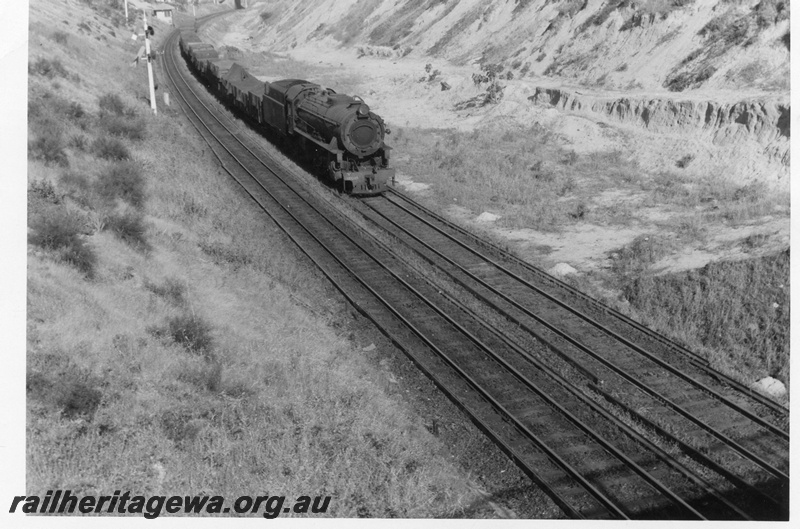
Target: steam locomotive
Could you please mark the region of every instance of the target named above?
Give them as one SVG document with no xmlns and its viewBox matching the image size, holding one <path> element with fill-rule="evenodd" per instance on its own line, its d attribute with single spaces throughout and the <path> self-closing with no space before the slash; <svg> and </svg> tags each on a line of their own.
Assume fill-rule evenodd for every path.
<svg viewBox="0 0 800 529">
<path fill-rule="evenodd" d="M 390 148 L 383 140 L 390 132 L 381 117 L 371 111 L 369 107 L 360 97 L 341 94 L 305 80 L 289 79 L 266 83 L 255 78 L 240 64 L 221 58 L 212 45 L 205 43 L 193 31 L 182 31 L 179 43 L 181 53 L 200 79 L 230 107 L 246 116 L 259 127 L 265 127 L 300 151 L 302 157 L 345 193 L 355 195 L 375 195 L 385 192 L 390 181 L 394 182 L 395 170 L 389 166 Z"/>
</svg>

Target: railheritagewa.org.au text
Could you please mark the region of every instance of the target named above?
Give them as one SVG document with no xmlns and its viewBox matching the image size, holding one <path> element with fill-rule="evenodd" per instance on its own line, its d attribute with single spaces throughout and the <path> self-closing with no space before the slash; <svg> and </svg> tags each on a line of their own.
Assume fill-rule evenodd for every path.
<svg viewBox="0 0 800 529">
<path fill-rule="evenodd" d="M 92 513 L 117 515 L 126 514 L 139 514 L 148 519 L 154 519 L 163 514 L 177 515 L 194 514 L 218 514 L 222 515 L 241 514 L 260 515 L 268 519 L 276 518 L 282 514 L 325 514 L 329 508 L 331 496 L 300 496 L 293 500 L 282 496 L 261 495 L 253 496 L 240 496 L 230 503 L 222 496 L 176 496 L 155 495 L 151 496 L 133 495 L 128 491 L 122 493 L 118 490 L 109 496 L 84 495 L 80 496 L 75 495 L 69 490 L 50 490 L 43 496 L 15 496 L 11 503 L 9 513 L 19 512 L 29 514 L 88 514 Z"/>
</svg>

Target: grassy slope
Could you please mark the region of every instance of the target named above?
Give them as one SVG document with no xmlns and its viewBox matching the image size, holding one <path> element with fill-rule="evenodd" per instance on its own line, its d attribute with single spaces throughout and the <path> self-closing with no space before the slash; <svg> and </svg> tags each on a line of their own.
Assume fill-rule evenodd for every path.
<svg viewBox="0 0 800 529">
<path fill-rule="evenodd" d="M 469 480 L 447 461 L 444 449 L 388 390 L 388 380 L 328 326 L 340 316 L 316 314 L 297 304 L 318 305 L 313 297 L 327 294 L 324 285 L 274 226 L 263 220 L 215 167 L 214 160 L 175 110 L 162 106 L 158 118 L 148 115 L 143 68 L 128 67 L 136 48 L 123 27 L 108 24 L 105 16 L 82 5 L 67 11 L 56 1 L 36 0 L 31 5 L 30 146 L 29 195 L 32 240 L 53 231 L 41 219 L 75 218 L 80 229 L 64 244 L 28 245 L 27 490 L 32 494 L 55 488 L 98 494 L 120 489 L 152 494 L 333 494 L 330 513 L 337 516 L 450 516 L 475 499 Z M 98 138 L 107 137 L 114 118 L 130 129 L 140 122 L 145 134 L 118 138 L 144 180 L 144 200 L 139 204 L 123 191 L 124 181 L 103 192 L 111 170 L 124 162 L 99 158 Z M 120 117 L 98 107 L 99 98 L 107 93 L 119 93 L 124 110 Z M 34 67 L 39 59 L 59 62 L 55 70 Z M 78 259 L 67 250 L 84 247 Z M 117 218 L 130 219 L 121 229 Z M 136 168 L 125 174 L 136 180 Z"/>
</svg>

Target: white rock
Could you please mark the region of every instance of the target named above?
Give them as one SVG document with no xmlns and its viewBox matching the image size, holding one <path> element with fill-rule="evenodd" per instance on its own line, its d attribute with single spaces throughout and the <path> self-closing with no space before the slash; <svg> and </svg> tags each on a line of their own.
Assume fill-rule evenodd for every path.
<svg viewBox="0 0 800 529">
<path fill-rule="evenodd" d="M 374 343 L 371 343 L 371 344 L 367 346 L 362 348 L 362 351 L 367 352 L 368 352 L 372 351 L 376 349 L 376 347 Z"/>
<path fill-rule="evenodd" d="M 567 264 L 562 262 L 557 264 L 551 268 L 547 271 L 552 275 L 559 277 L 562 277 L 571 274 L 576 274 L 577 270 L 573 267 Z"/>
<path fill-rule="evenodd" d="M 479 222 L 493 222 L 500 218 L 500 216 L 489 212 L 483 212 L 477 217 L 476 221 Z"/>
<path fill-rule="evenodd" d="M 396 178 L 396 183 L 404 187 L 407 191 L 412 192 L 417 192 L 424 191 L 432 187 L 428 184 L 418 182 L 414 182 L 411 178 L 405 178 L 400 176 Z"/>
<path fill-rule="evenodd" d="M 771 377 L 766 377 L 751 385 L 752 388 L 762 393 L 775 397 L 780 397 L 786 394 L 786 389 L 783 383 L 780 381 Z"/>
</svg>

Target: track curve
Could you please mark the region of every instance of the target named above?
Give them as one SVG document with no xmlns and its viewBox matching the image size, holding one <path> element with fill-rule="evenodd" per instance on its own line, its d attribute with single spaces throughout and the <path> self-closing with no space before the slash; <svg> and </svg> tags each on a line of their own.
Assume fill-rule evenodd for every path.
<svg viewBox="0 0 800 529">
<path fill-rule="evenodd" d="M 257 148 L 237 124 L 215 110 L 215 103 L 183 65 L 176 47 L 177 32 L 167 40 L 164 50 L 165 71 L 184 113 L 226 170 L 247 194 L 320 269 L 352 305 L 369 318 L 435 382 L 568 516 L 578 518 L 766 519 L 782 518 L 774 509 L 760 509 L 745 498 L 753 492 L 771 499 L 773 507 L 783 508 L 764 491 L 782 490 L 782 485 L 764 486 L 763 471 L 788 485 L 788 446 L 785 465 L 780 452 L 768 461 L 750 446 L 735 450 L 736 460 L 708 456 L 693 440 L 675 439 L 683 449 L 675 454 L 660 446 L 667 433 L 662 421 L 645 428 L 625 421 L 642 401 L 627 394 L 611 394 L 600 383 L 612 376 L 625 379 L 625 367 L 614 370 L 602 361 L 605 353 L 590 355 L 591 347 L 583 343 L 599 329 L 590 323 L 579 340 L 568 335 L 562 339 L 577 342 L 555 362 L 539 350 L 533 353 L 529 337 L 521 340 L 463 302 L 463 298 L 444 291 L 405 262 L 393 247 L 371 236 L 316 199 L 290 174 Z M 715 438 L 730 450 L 728 435 L 686 410 L 706 437 L 713 429 Z M 477 287 L 461 277 L 462 287 L 498 306 L 505 287 L 495 281 L 492 295 L 476 294 Z M 749 409 L 742 416 L 778 438 L 783 430 Z M 503 318 L 530 318 L 529 301 L 514 301 L 523 308 L 520 315 L 505 314 Z M 487 261 L 463 265 L 464 256 L 450 259 L 463 269 L 487 267 Z M 702 360 L 681 352 L 700 372 L 706 372 Z M 366 207 L 378 202 L 389 208 L 392 197 L 363 201 Z M 395 223 L 387 230 L 399 237 L 406 231 Z M 579 384 L 563 375 L 578 372 L 583 378 Z M 672 364 L 662 359 L 659 369 L 669 372 Z M 671 396 L 658 393 L 657 400 L 664 404 Z M 630 328 L 636 326 L 617 318 Z"/>
</svg>

